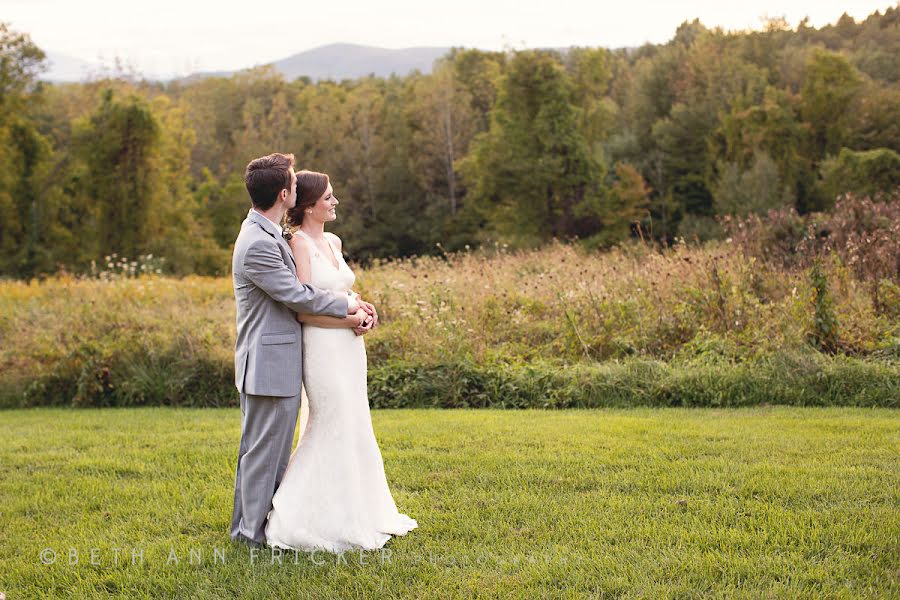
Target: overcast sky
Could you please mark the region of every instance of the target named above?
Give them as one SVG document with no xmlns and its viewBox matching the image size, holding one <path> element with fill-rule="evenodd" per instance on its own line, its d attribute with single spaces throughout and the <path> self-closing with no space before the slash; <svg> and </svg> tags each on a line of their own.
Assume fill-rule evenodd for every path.
<svg viewBox="0 0 900 600">
<path fill-rule="evenodd" d="M 423 0 L 346 0 L 335 2 L 240 2 L 225 0 L 0 0 L 0 19 L 27 33 L 45 50 L 107 65 L 117 56 L 146 75 L 181 75 L 200 70 L 236 69 L 261 64 L 325 44 L 344 42 L 395 48 L 418 46 L 460 46 L 493 49 L 532 47 L 603 46 L 608 47 L 636 46 L 646 42 L 660 43 L 670 39 L 679 23 L 698 18 L 706 25 L 734 29 L 760 28 L 763 16 L 784 16 L 793 27 L 806 15 L 816 27 L 833 22 L 845 11 L 857 19 L 895 5 L 894 1 L 768 0 L 733 2 L 718 0 L 651 1 L 647 0 L 603 1 L 579 0 L 456 0 L 437 3 Z"/>
</svg>

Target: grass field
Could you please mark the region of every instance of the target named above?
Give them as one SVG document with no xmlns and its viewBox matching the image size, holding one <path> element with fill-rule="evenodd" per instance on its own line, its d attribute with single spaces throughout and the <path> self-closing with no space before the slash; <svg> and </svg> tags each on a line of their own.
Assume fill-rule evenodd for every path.
<svg viewBox="0 0 900 600">
<path fill-rule="evenodd" d="M 390 553 L 285 555 L 279 565 L 266 549 L 257 555 L 228 541 L 234 467 L 239 436 L 239 410 L 150 408 L 93 410 L 41 409 L 0 411 L 0 588 L 9 600 L 45 596 L 86 598 L 103 596 L 212 598 L 325 597 L 696 597 L 897 597 L 900 592 L 900 422 L 895 411 L 886 409 L 764 407 L 744 409 L 523 410 L 375 410 L 372 417 L 399 510 L 419 520 L 419 529 L 388 543 Z M 79 562 L 70 565 L 70 547 Z"/>
</svg>

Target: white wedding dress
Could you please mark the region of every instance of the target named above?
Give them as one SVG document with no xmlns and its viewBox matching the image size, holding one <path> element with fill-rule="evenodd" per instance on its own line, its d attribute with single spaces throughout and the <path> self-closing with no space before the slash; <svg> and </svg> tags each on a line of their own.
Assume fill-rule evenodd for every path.
<svg viewBox="0 0 900 600">
<path fill-rule="evenodd" d="M 269 546 L 307 551 L 319 549 L 337 553 L 347 550 L 380 548 L 394 535 L 403 535 L 418 526 L 416 520 L 398 512 L 386 479 L 382 457 L 373 430 L 367 395 L 367 360 L 363 338 L 349 329 L 332 329 L 303 325 L 303 382 L 308 403 L 308 420 L 274 497 L 266 528 L 267 542 Z M 311 284 L 319 288 L 346 293 L 355 283 L 355 275 L 328 239 L 331 252 L 339 264 L 338 269 L 303 231 L 297 231 L 310 247 Z"/>
</svg>

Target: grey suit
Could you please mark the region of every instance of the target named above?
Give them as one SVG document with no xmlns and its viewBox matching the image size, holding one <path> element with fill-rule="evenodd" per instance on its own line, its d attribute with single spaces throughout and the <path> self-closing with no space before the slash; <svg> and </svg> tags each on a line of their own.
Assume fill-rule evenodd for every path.
<svg viewBox="0 0 900 600">
<path fill-rule="evenodd" d="M 235 482 L 234 509 L 230 534 L 233 539 L 243 537 L 258 543 L 265 543 L 265 526 L 272 499 L 288 463 L 299 410 L 302 375 L 302 329 L 295 316 L 296 312 L 343 317 L 347 315 L 349 298 L 299 283 L 290 248 L 271 221 L 252 209 L 243 223 L 234 247 L 232 268 L 236 308 L 235 384 L 239 391 L 242 418 L 240 443 Z"/>
</svg>

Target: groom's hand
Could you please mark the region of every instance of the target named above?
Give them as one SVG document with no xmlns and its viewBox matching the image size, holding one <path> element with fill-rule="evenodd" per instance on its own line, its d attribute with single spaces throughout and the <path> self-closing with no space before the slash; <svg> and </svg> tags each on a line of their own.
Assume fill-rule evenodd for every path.
<svg viewBox="0 0 900 600">
<path fill-rule="evenodd" d="M 363 335 L 372 329 L 374 322 L 372 317 L 361 307 L 355 316 L 359 319 L 359 325 L 354 327 L 353 330 L 356 335 Z"/>
<path fill-rule="evenodd" d="M 361 299 L 357 299 L 362 309 L 366 311 L 370 315 L 372 319 L 372 329 L 378 324 L 378 315 L 374 305 L 365 301 Z"/>
</svg>

